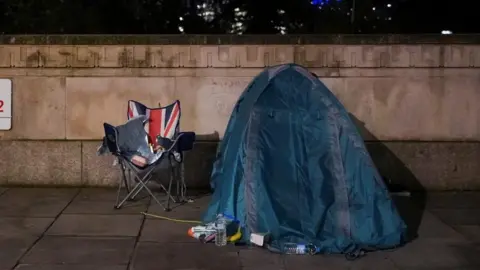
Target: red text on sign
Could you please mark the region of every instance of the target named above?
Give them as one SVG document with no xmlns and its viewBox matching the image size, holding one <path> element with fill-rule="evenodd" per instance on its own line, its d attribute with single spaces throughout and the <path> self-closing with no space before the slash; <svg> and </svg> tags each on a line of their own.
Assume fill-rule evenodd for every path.
<svg viewBox="0 0 480 270">
<path fill-rule="evenodd" d="M 3 109 L 4 101 L 2 100 L 0 100 L 0 112 L 1 112 L 5 111 Z"/>
</svg>

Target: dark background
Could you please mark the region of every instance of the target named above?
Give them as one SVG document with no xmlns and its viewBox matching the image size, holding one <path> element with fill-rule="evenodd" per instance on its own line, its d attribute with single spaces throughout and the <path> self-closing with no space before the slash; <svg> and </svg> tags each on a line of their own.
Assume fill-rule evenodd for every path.
<svg viewBox="0 0 480 270">
<path fill-rule="evenodd" d="M 424 33 L 439 34 L 444 30 L 449 30 L 455 34 L 480 32 L 479 13 L 480 1 L 472 0 L 441 1 L 437 0 L 356 0 L 354 9 L 353 0 L 170 0 L 0 0 L 0 34 L 182 34 L 311 34 L 349 33 L 370 34 L 381 34 L 394 33 L 405 34 Z"/>
</svg>

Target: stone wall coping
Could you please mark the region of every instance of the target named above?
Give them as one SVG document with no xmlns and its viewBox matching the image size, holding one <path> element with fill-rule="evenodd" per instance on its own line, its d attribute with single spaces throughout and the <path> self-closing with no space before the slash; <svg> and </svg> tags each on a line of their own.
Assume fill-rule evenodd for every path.
<svg viewBox="0 0 480 270">
<path fill-rule="evenodd" d="M 415 35 L 354 35 L 349 35 L 0 35 L 0 45 L 270 45 L 297 45 L 320 44 L 345 45 L 366 45 L 389 44 L 480 44 L 480 34 L 456 35 L 423 34 Z"/>
</svg>

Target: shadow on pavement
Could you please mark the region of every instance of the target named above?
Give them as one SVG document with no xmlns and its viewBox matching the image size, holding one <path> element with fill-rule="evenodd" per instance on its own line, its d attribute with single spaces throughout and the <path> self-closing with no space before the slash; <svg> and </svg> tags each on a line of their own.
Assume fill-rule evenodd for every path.
<svg viewBox="0 0 480 270">
<path fill-rule="evenodd" d="M 382 142 L 377 138 L 365 127 L 365 123 L 360 120 L 350 113 L 350 117 L 366 141 L 367 148 L 380 174 L 384 179 L 390 191 L 394 194 L 409 193 L 409 195 L 403 196 L 392 196 L 395 202 L 398 210 L 408 227 L 408 241 L 412 241 L 418 237 L 418 231 L 426 205 L 426 191 L 415 176 L 403 162 Z"/>
</svg>

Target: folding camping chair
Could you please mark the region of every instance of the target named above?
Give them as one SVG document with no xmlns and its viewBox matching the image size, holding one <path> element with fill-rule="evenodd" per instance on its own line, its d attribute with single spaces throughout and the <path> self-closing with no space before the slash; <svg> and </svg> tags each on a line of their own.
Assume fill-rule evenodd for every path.
<svg viewBox="0 0 480 270">
<path fill-rule="evenodd" d="M 117 200 L 115 207 L 120 208 L 124 202 L 138 191 L 138 186 L 142 186 L 158 204 L 162 205 L 147 186 L 147 183 L 151 177 L 154 170 L 160 165 L 164 165 L 168 160 L 168 151 L 160 151 L 156 153 L 152 151 L 147 139 L 147 135 L 144 131 L 144 124 L 146 120 L 145 115 L 129 120 L 126 124 L 116 127 L 104 122 L 105 137 L 104 138 L 106 146 L 111 153 L 116 156 L 122 168 L 127 167 L 133 172 L 134 180 L 138 183 L 119 204 L 118 202 L 120 196 L 121 182 L 118 189 Z M 165 209 L 169 209 L 169 196 L 167 196 L 167 201 Z M 172 179 L 170 179 L 169 186 L 167 193 L 171 188 Z"/>
<path fill-rule="evenodd" d="M 175 177 L 176 181 L 176 200 L 171 194 L 171 190 L 166 188 L 162 185 L 159 186 L 166 192 L 168 197 L 166 210 L 169 210 L 169 202 L 171 198 L 173 203 L 191 201 L 186 199 L 186 193 L 187 187 L 185 182 L 184 169 L 184 152 L 192 149 L 195 138 L 195 132 L 179 132 L 179 126 L 181 113 L 179 100 L 167 106 L 159 108 L 149 108 L 138 102 L 131 100 L 128 103 L 127 118 L 132 119 L 143 115 L 147 120 L 144 125 L 144 129 L 147 135 L 147 139 L 152 149 L 162 148 L 168 152 L 170 171 L 170 178 Z M 120 163 L 122 174 L 122 180 L 119 184 L 119 193 L 123 182 L 129 195 L 125 199 L 133 199 L 145 187 L 138 183 L 133 190 L 135 192 L 130 191 L 129 182 L 133 182 L 131 172 L 135 173 L 130 167 Z M 116 205 L 117 208 L 121 207 L 122 203 Z M 171 188 L 171 182 L 168 187 Z"/>
</svg>

